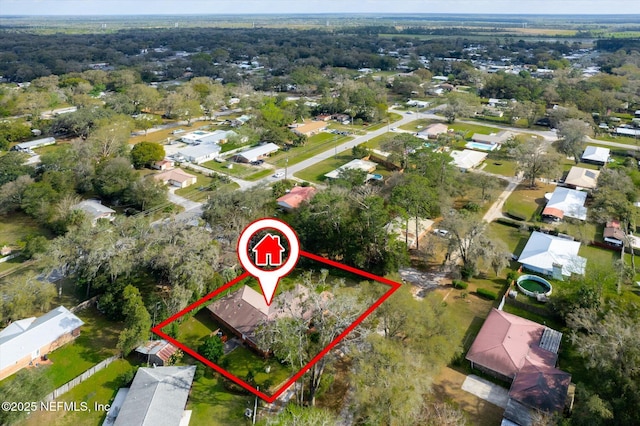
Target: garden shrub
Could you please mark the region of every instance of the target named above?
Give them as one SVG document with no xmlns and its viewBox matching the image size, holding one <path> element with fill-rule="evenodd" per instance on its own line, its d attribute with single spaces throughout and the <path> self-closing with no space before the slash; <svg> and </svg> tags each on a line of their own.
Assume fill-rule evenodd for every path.
<svg viewBox="0 0 640 426">
<path fill-rule="evenodd" d="M 483 297 L 490 300 L 496 300 L 499 296 L 494 292 L 485 289 L 479 288 L 478 288 L 476 292 L 479 296 Z"/>
<path fill-rule="evenodd" d="M 454 288 L 461 289 L 467 289 L 468 285 L 469 284 L 465 282 L 460 280 L 453 280 L 452 283 Z"/>
</svg>

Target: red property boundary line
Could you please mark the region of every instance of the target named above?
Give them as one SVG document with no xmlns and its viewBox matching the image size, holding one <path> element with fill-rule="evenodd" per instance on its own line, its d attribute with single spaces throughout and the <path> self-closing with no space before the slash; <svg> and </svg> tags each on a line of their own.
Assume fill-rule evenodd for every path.
<svg viewBox="0 0 640 426">
<path fill-rule="evenodd" d="M 252 276 L 246 271 L 238 277 L 219 288 L 152 328 L 152 332 L 166 340 L 235 383 L 269 403 L 273 402 L 325 355 L 329 352 L 348 334 L 363 321 L 389 297 L 401 287 L 400 283 L 333 261 L 324 258 L 301 250 L 299 255 L 369 279 L 392 287 L 384 294 L 339 335 L 298 372 L 287 380 L 273 395 L 268 395 L 260 391 L 248 383 L 227 371 L 218 365 L 207 359 L 190 348 L 174 339 L 161 330 L 180 317 L 205 303 L 217 295 L 232 287 L 246 278 Z"/>
</svg>

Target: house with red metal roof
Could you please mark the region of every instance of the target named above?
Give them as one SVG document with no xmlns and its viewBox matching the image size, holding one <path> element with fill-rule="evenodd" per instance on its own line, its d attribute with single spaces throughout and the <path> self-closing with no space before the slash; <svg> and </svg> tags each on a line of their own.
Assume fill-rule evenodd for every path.
<svg viewBox="0 0 640 426">
<path fill-rule="evenodd" d="M 310 186 L 306 187 L 296 186 L 287 193 L 276 200 L 278 205 L 279 206 L 286 211 L 291 211 L 299 207 L 304 203 L 308 202 L 312 199 L 316 192 L 315 188 Z"/>
<path fill-rule="evenodd" d="M 466 359 L 470 361 L 472 367 L 510 383 L 509 400 L 504 414 L 507 424 L 526 426 L 533 425 L 534 411 L 539 410 L 550 412 L 561 411 L 572 398 L 568 397 L 571 383 L 571 375 L 556 368 L 559 347 L 562 337 L 562 333 L 540 324 L 494 308 L 488 316 L 467 354 Z"/>
</svg>

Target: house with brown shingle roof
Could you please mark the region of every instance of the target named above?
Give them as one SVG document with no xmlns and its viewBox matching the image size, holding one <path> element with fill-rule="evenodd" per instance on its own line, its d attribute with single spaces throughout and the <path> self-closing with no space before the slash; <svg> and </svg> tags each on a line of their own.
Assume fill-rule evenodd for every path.
<svg viewBox="0 0 640 426">
<path fill-rule="evenodd" d="M 154 179 L 170 185 L 179 187 L 180 188 L 184 188 L 191 185 L 196 183 L 197 177 L 188 173 L 187 173 L 180 169 L 170 169 L 153 175 Z"/>
<path fill-rule="evenodd" d="M 273 301 L 272 305 L 267 305 L 263 294 L 246 285 L 240 289 L 206 306 L 213 319 L 251 348 L 264 354 L 258 347 L 255 333 L 260 325 L 285 317 L 301 317 L 306 320 L 310 319 L 310 314 L 304 310 L 304 302 L 309 298 L 309 290 L 305 287 L 299 285 L 293 290 L 279 294 Z"/>
<path fill-rule="evenodd" d="M 304 135 L 308 137 L 316 134 L 326 129 L 328 125 L 325 121 L 311 121 L 298 126 L 292 129 L 293 132 L 300 135 Z"/>
</svg>

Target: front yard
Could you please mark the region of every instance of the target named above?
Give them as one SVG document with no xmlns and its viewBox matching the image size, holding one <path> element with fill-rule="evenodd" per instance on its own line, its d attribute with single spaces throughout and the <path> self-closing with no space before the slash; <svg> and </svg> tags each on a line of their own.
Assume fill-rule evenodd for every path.
<svg viewBox="0 0 640 426">
<path fill-rule="evenodd" d="M 193 201 L 201 201 L 206 200 L 209 196 L 221 191 L 228 191 L 236 189 L 239 186 L 233 182 L 225 183 L 221 181 L 219 176 L 206 176 L 203 174 L 190 170 L 187 172 L 197 177 L 197 180 L 195 184 L 188 187 L 179 189 L 175 191 L 175 194 Z"/>
</svg>

